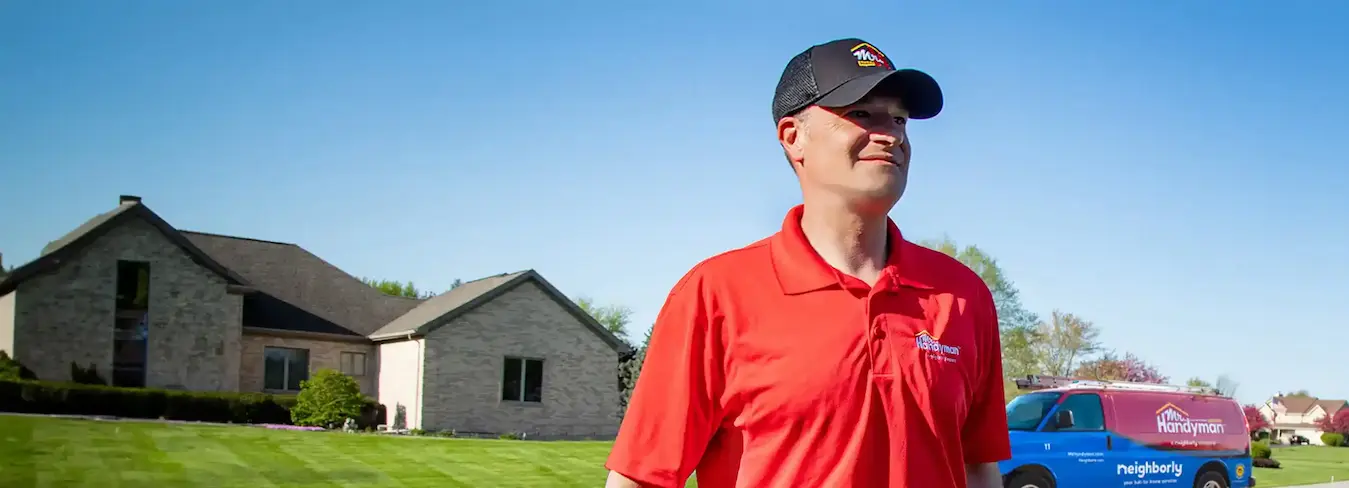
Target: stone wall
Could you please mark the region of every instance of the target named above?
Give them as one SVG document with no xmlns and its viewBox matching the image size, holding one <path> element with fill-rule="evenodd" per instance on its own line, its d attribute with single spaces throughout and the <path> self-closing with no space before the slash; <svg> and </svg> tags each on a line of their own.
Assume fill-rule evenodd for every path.
<svg viewBox="0 0 1349 488">
<path fill-rule="evenodd" d="M 242 297 L 228 294 L 225 279 L 198 264 L 151 224 L 136 218 L 112 229 L 50 273 L 29 278 L 16 289 L 13 346 L 16 358 L 45 380 L 69 380 L 72 361 L 86 367 L 93 363 L 103 377 L 111 382 L 116 285 L 119 260 L 144 261 L 150 264 L 149 323 L 146 386 L 209 391 L 232 391 L 238 388 Z"/>
<path fill-rule="evenodd" d="M 531 280 L 428 334 L 425 340 L 425 366 L 423 422 L 424 429 L 491 433 L 520 432 L 555 438 L 613 438 L 619 425 L 619 394 L 617 382 L 617 353 Z M 507 356 L 542 358 L 544 362 L 542 403 L 503 401 L 501 392 L 504 363 Z"/>
</svg>

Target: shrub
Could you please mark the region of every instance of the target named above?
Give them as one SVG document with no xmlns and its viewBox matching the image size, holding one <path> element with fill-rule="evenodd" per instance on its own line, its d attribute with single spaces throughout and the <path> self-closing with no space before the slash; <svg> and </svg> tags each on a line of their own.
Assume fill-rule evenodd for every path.
<svg viewBox="0 0 1349 488">
<path fill-rule="evenodd" d="M 1337 447 L 1344 447 L 1349 445 L 1346 441 L 1345 435 L 1337 433 L 1328 433 L 1330 432 L 1321 434 L 1321 440 L 1326 446 Z"/>
<path fill-rule="evenodd" d="M 137 388 L 124 388 L 61 382 L 46 382 L 31 380 L 12 380 L 0 378 L 0 409 L 17 413 L 104 416 L 226 423 L 274 424 L 291 424 L 291 408 L 296 405 L 296 397 L 258 393 L 216 392 L 201 392 Z M 367 399 L 362 405 L 358 422 L 362 427 L 377 425 L 384 421 L 383 407 Z"/>
<path fill-rule="evenodd" d="M 33 380 L 37 379 L 35 374 L 16 360 L 9 356 L 6 351 L 0 350 L 0 380 Z"/>
<path fill-rule="evenodd" d="M 1251 443 L 1251 457 L 1254 459 L 1267 459 L 1271 457 L 1272 451 L 1269 445 L 1266 441 L 1257 441 Z"/>
<path fill-rule="evenodd" d="M 1255 467 L 1276 469 L 1280 469 L 1280 464 L 1277 460 L 1266 458 L 1257 458 L 1252 461 L 1252 465 Z"/>
<path fill-rule="evenodd" d="M 297 397 L 295 406 L 291 410 L 292 419 L 296 425 L 333 427 L 342 425 L 348 418 L 358 418 L 362 416 L 363 396 L 355 379 L 332 369 L 320 369 L 309 379 L 301 382 L 301 391 Z"/>
<path fill-rule="evenodd" d="M 91 363 L 88 368 L 83 368 L 74 362 L 70 363 L 72 381 L 78 384 L 97 385 L 107 385 L 108 383 L 98 373 L 96 365 Z"/>
</svg>

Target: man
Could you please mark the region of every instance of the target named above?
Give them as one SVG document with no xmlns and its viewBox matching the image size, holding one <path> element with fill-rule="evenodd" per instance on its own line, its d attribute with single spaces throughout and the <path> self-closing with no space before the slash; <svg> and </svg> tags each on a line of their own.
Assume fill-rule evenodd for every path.
<svg viewBox="0 0 1349 488">
<path fill-rule="evenodd" d="M 855 38 L 816 45 L 790 60 L 780 80 L 772 107 L 778 139 L 800 182 L 804 202 L 787 213 L 781 231 L 761 241 L 700 262 L 674 286 L 656 322 L 639 380 L 608 462 L 608 488 L 681 487 L 696 469 L 699 488 L 788 487 L 994 488 L 1002 486 L 996 462 L 1010 457 L 996 313 L 989 288 L 971 270 L 945 255 L 906 241 L 887 215 L 905 190 L 911 150 L 905 128 L 909 120 L 936 117 L 943 105 L 942 91 L 931 77 L 917 70 L 898 70 L 878 48 Z"/>
</svg>

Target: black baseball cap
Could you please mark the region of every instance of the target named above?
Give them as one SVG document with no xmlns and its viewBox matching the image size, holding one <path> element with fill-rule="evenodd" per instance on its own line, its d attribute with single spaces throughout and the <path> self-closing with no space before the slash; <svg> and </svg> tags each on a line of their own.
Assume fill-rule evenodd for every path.
<svg viewBox="0 0 1349 488">
<path fill-rule="evenodd" d="M 847 38 L 816 45 L 795 56 L 788 63 L 777 86 L 772 109 L 775 122 L 812 105 L 827 107 L 843 107 L 857 102 L 871 94 L 884 94 L 898 97 L 904 104 L 912 119 L 927 119 L 936 116 L 943 108 L 943 97 L 940 85 L 929 75 L 916 69 L 896 69 L 892 61 L 874 45 L 856 38 Z"/>
</svg>

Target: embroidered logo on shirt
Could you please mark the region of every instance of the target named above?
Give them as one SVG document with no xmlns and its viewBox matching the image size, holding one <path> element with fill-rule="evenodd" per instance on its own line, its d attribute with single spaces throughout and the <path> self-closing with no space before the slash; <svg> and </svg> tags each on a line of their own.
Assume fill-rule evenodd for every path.
<svg viewBox="0 0 1349 488">
<path fill-rule="evenodd" d="M 928 357 L 932 359 L 953 363 L 955 363 L 960 353 L 960 347 L 943 344 L 938 339 L 933 337 L 929 332 L 924 330 L 919 332 L 916 336 L 915 341 L 916 347 L 920 350 L 928 352 Z"/>
</svg>

